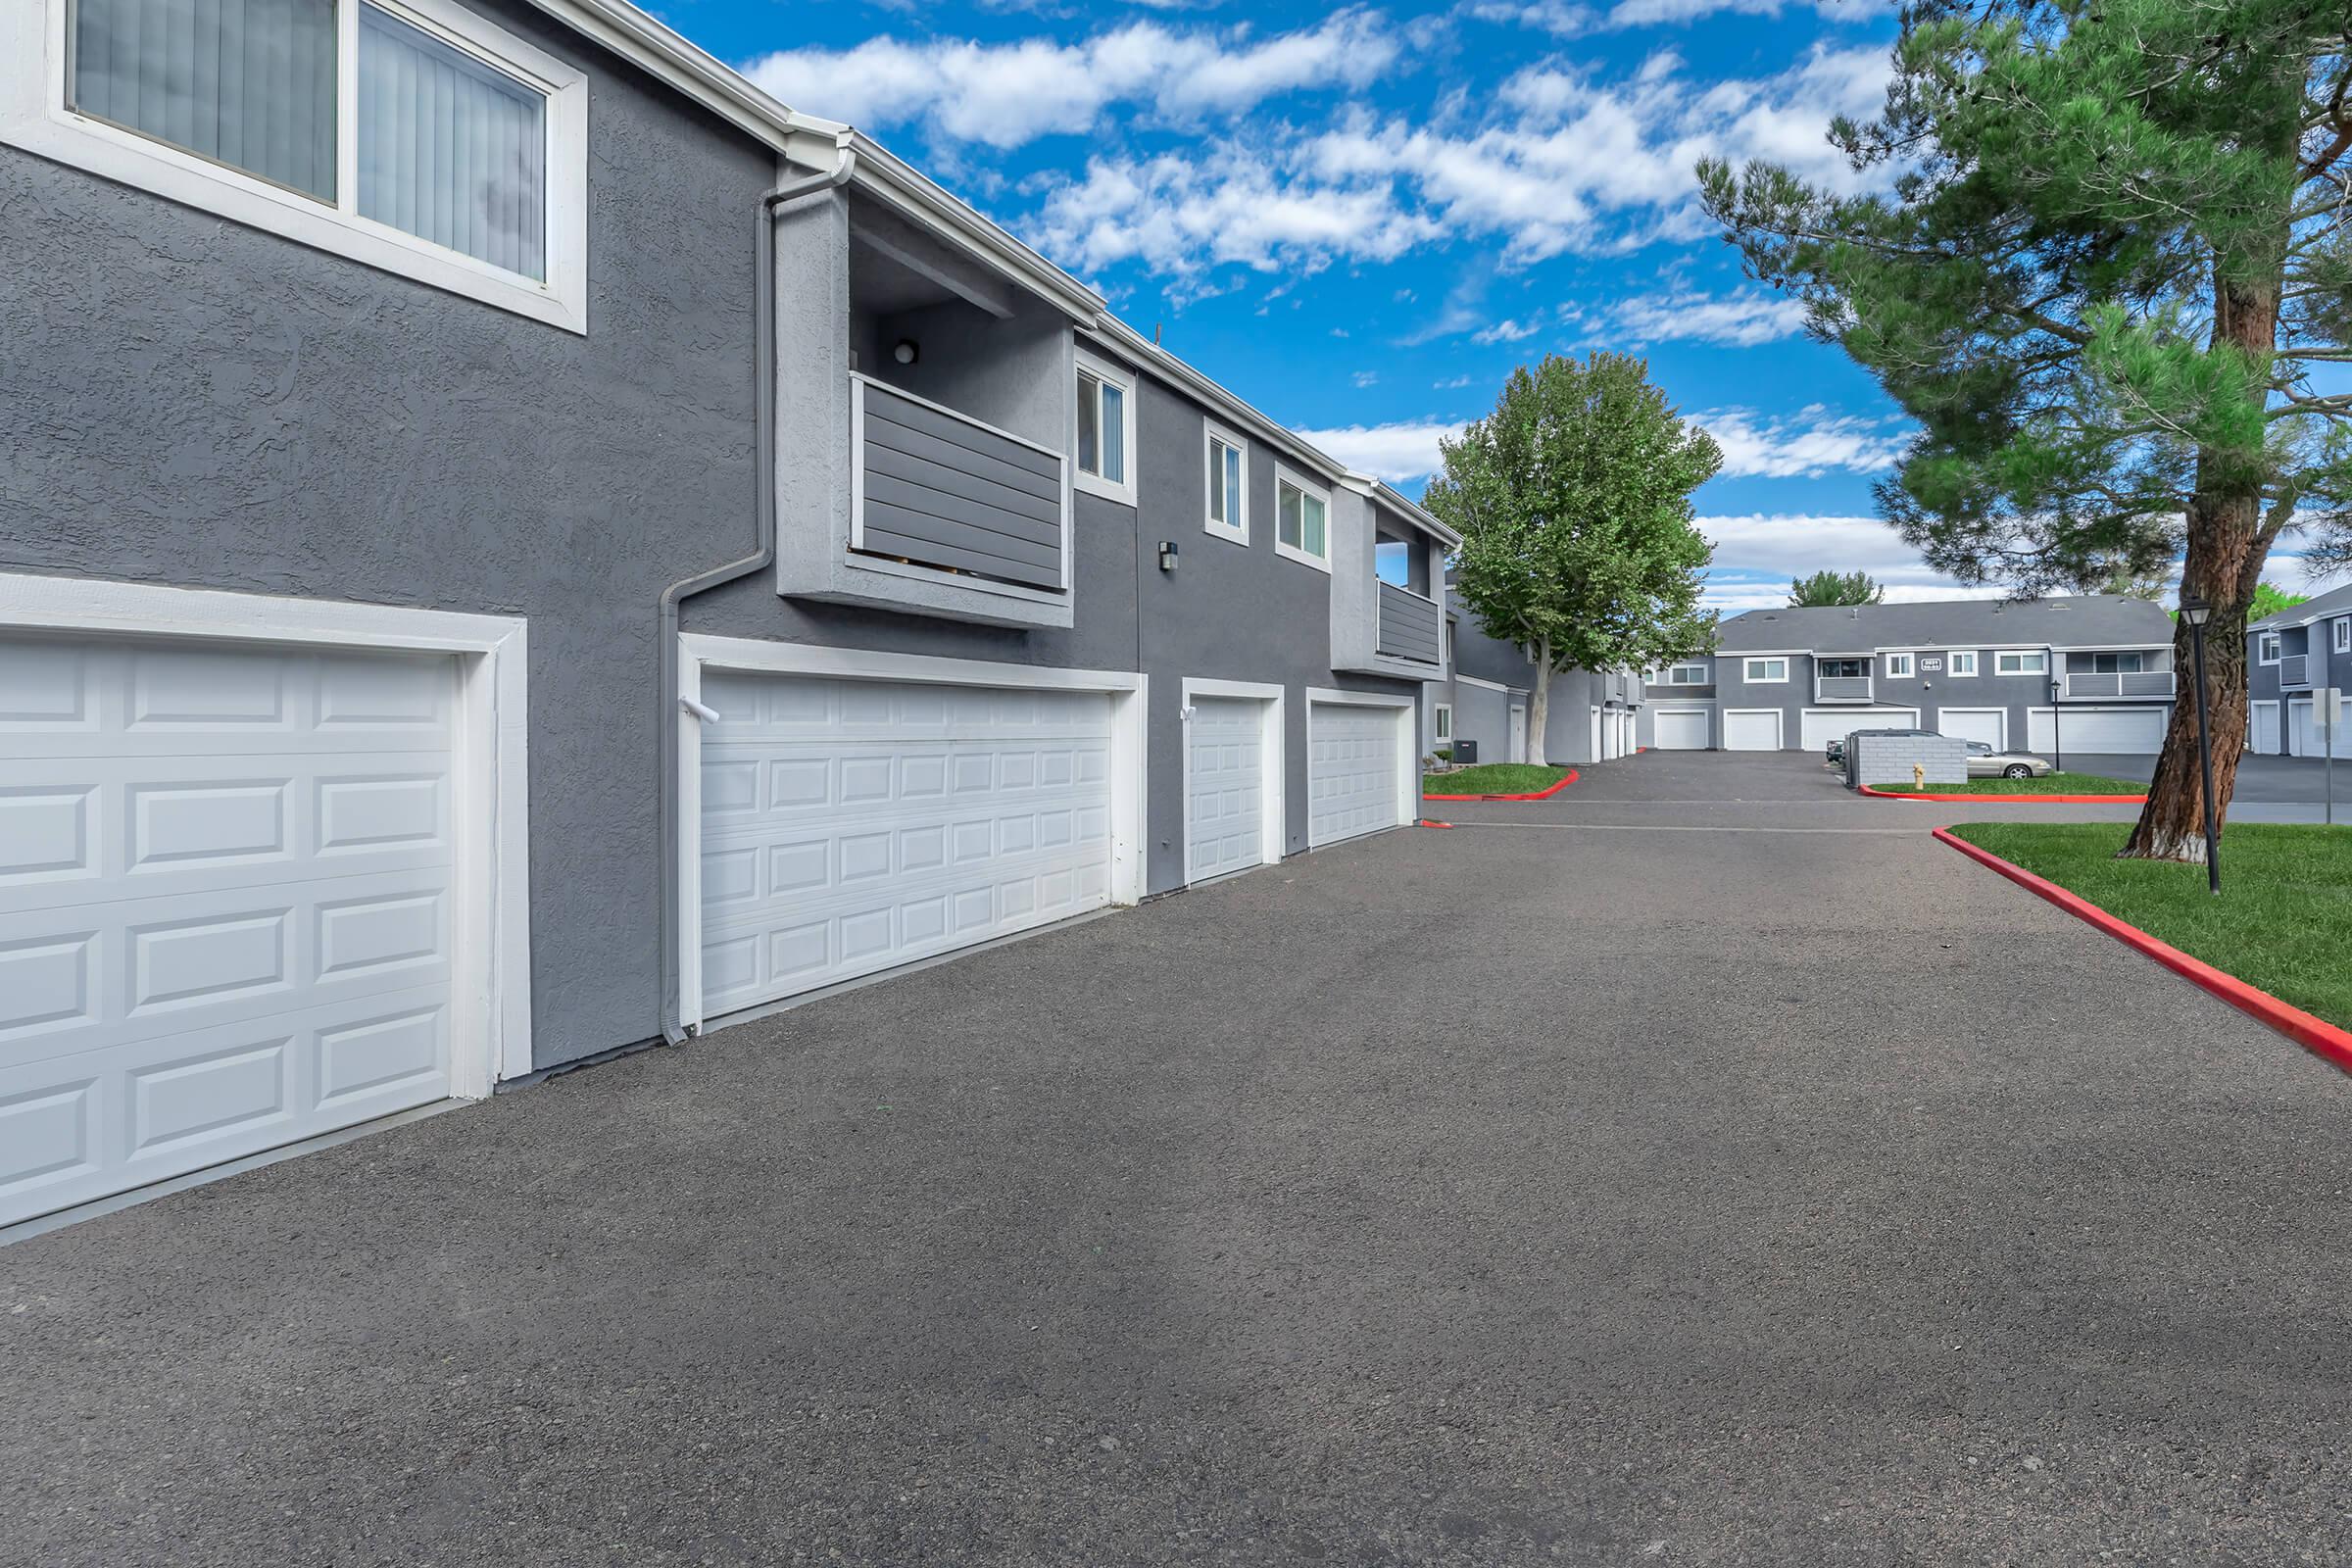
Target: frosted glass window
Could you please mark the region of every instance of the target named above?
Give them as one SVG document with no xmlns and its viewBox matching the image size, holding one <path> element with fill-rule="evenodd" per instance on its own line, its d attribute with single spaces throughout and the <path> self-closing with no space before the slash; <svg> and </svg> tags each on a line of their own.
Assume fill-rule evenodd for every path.
<svg viewBox="0 0 2352 1568">
<path fill-rule="evenodd" d="M 513 272 L 543 281 L 546 275 L 547 101 L 544 94 L 437 37 L 369 6 L 361 7 L 358 57 L 358 210 L 363 216 Z"/>
<path fill-rule="evenodd" d="M 334 0 L 74 0 L 71 17 L 70 108 L 322 201 L 335 200 L 337 52 Z"/>
</svg>

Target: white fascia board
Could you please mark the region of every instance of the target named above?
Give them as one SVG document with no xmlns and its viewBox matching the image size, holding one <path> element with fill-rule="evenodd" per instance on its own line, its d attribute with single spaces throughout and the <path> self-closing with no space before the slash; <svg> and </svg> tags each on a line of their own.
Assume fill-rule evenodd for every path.
<svg viewBox="0 0 2352 1568">
<path fill-rule="evenodd" d="M 1399 493 L 1392 485 L 1374 476 L 1350 474 L 1349 479 L 1369 482 L 1372 491 L 1383 503 L 1402 512 L 1413 524 L 1440 540 L 1449 550 L 1458 549 L 1462 543 L 1461 536 L 1425 510 L 1422 506 Z"/>
<path fill-rule="evenodd" d="M 875 196 L 929 234 L 989 264 L 998 271 L 1049 302 L 1082 327 L 1101 319 L 1107 304 L 1099 294 L 858 130 L 845 129 L 841 134 L 858 155 L 851 187 Z"/>
</svg>

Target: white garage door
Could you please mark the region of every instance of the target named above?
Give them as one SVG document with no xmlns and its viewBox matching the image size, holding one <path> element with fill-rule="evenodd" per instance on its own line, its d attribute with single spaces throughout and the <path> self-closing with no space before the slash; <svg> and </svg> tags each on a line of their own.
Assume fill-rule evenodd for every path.
<svg viewBox="0 0 2352 1568">
<path fill-rule="evenodd" d="M 1983 742 L 1998 750 L 2006 749 L 2006 710 L 1998 708 L 1984 709 L 1944 708 L 1938 710 L 1936 728 L 1944 737 Z"/>
<path fill-rule="evenodd" d="M 451 1083 L 457 673 L 453 659 L 56 639 L 0 641 L 0 1223 L 65 1207 L 448 1097 Z"/>
<path fill-rule="evenodd" d="M 1779 750 L 1782 746 L 1782 712 L 1777 710 L 1726 710 L 1724 715 L 1725 749 L 1729 751 L 1762 751 Z"/>
<path fill-rule="evenodd" d="M 1400 724 L 1408 710 L 1343 703 L 1314 702 L 1309 705 L 1308 770 L 1309 800 L 1308 841 L 1311 848 L 1397 825 L 1403 820 L 1398 803 L 1405 783 L 1400 774 L 1407 749 L 1399 742 Z"/>
<path fill-rule="evenodd" d="M 715 1016 L 1098 908 L 1108 902 L 1112 845 L 1109 801 L 1110 706 L 1106 695 L 711 670 L 704 678 L 701 700 L 720 716 L 702 730 L 701 885 L 703 1014 Z"/>
<path fill-rule="evenodd" d="M 2324 758 L 2329 749 L 2329 740 L 2323 732 L 2326 726 L 2318 720 L 2315 701 L 2307 699 L 2294 704 L 2294 732 L 2297 756 L 2315 759 Z M 2352 757 L 2352 703 L 2347 703 L 2347 721 L 2337 723 L 2332 739 L 2332 751 L 2338 760 Z"/>
<path fill-rule="evenodd" d="M 1706 710 L 1660 709 L 1656 710 L 1654 721 L 1654 745 L 1661 750 L 1701 750 L 1709 748 L 1709 715 Z"/>
<path fill-rule="evenodd" d="M 2151 754 L 2161 750 L 2168 714 L 2164 708 L 2067 708 L 2061 713 L 2044 708 L 2030 711 L 2031 745 L 2039 752 L 2059 751 L 2065 754 Z"/>
<path fill-rule="evenodd" d="M 2252 749 L 2258 754 L 2267 756 L 2278 755 L 2280 750 L 2279 704 L 2276 702 L 2256 702 L 2251 705 Z"/>
<path fill-rule="evenodd" d="M 1187 731 L 1188 759 L 1186 813 L 1187 880 L 1199 880 L 1265 863 L 1263 800 L 1265 796 L 1264 718 L 1267 704 L 1253 699 L 1196 697 Z"/>
<path fill-rule="evenodd" d="M 1918 727 L 1918 710 L 1913 709 L 1876 708 L 1803 710 L 1800 722 L 1800 738 L 1802 750 L 1822 752 L 1831 741 L 1858 730 Z"/>
</svg>

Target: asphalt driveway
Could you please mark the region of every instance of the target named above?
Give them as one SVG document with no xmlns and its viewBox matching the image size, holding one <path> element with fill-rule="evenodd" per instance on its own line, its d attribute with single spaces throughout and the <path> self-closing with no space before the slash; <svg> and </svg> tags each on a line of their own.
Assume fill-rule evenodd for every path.
<svg viewBox="0 0 2352 1568">
<path fill-rule="evenodd" d="M 1820 792 L 1803 759 L 1652 755 L 1598 768 L 1553 803 L 1459 808 L 1454 830 L 1386 834 L 0 1249 L 0 1563 L 2329 1563 L 2352 1556 L 2352 1080 L 1925 837 L 1918 810 Z"/>
</svg>

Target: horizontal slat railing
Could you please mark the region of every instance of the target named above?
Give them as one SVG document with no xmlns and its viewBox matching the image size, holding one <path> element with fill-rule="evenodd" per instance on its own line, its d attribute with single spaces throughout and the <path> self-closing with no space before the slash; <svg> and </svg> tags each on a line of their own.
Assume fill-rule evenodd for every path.
<svg viewBox="0 0 2352 1568">
<path fill-rule="evenodd" d="M 1816 701 L 1870 701 L 1873 695 L 1872 676 L 1821 676 L 1816 680 Z"/>
<path fill-rule="evenodd" d="M 853 549 L 1057 593 L 1066 589 L 1066 519 L 1062 455 L 861 376 L 853 376 L 853 421 L 857 489 L 854 499 Z"/>
<path fill-rule="evenodd" d="M 1433 601 L 1391 583 L 1379 584 L 1377 651 L 1383 655 L 1436 665 L 1441 662 L 1442 626 L 1438 607 Z"/>
</svg>

